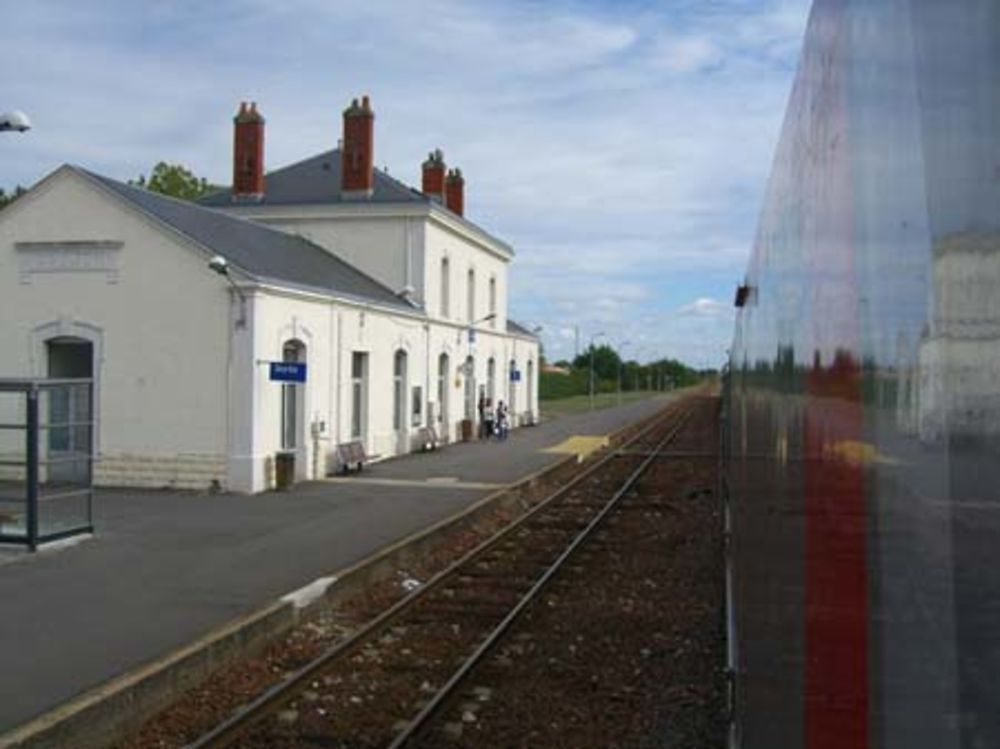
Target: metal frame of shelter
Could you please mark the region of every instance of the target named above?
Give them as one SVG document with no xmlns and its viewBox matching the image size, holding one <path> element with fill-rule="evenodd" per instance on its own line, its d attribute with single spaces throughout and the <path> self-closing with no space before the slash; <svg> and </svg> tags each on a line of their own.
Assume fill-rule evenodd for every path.
<svg viewBox="0 0 1000 749">
<path fill-rule="evenodd" d="M 8 411 L 0 411 L 0 543 L 25 545 L 33 551 L 41 544 L 93 532 L 93 484 L 95 448 L 94 388 L 92 379 L 16 378 L 0 378 L 0 397 L 23 397 L 23 405 L 12 410 L 17 414 L 11 421 Z M 23 450 L 9 448 L 18 445 L 17 432 L 24 432 Z M 69 517 L 58 517 L 65 510 L 68 503 L 70 508 Z"/>
</svg>

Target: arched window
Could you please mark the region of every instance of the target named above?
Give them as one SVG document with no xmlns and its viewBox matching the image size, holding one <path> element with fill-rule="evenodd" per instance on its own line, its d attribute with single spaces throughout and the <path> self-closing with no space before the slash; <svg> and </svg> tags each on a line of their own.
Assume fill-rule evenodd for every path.
<svg viewBox="0 0 1000 749">
<path fill-rule="evenodd" d="M 489 314 L 493 316 L 490 321 L 491 327 L 496 328 L 497 323 L 496 319 L 497 307 L 497 282 L 495 277 L 491 277 L 489 283 Z"/>
<path fill-rule="evenodd" d="M 352 439 L 364 440 L 367 434 L 368 386 L 368 353 L 355 351 L 352 355 L 352 398 L 351 435 Z"/>
<path fill-rule="evenodd" d="M 48 391 L 48 422 L 47 437 L 50 463 L 47 469 L 48 480 L 75 482 L 86 480 L 90 467 L 89 460 L 80 458 L 90 455 L 94 419 L 91 403 L 91 391 L 87 387 L 71 386 L 56 388 Z M 94 347 L 91 341 L 71 336 L 59 336 L 46 340 L 47 366 L 48 376 L 54 378 L 94 378 Z"/>
<path fill-rule="evenodd" d="M 464 391 L 465 399 L 465 418 L 471 420 L 476 420 L 476 406 L 475 363 L 474 359 L 471 355 L 466 358 L 465 365 L 464 379 L 465 387 Z"/>
<path fill-rule="evenodd" d="M 511 359 L 509 368 L 508 379 L 509 391 L 507 404 L 509 413 L 513 422 L 516 412 L 516 383 L 515 378 L 517 375 L 517 363 L 515 359 Z"/>
<path fill-rule="evenodd" d="M 488 361 L 487 368 L 487 397 L 495 408 L 497 398 L 496 385 L 496 364 L 495 359 L 491 357 Z"/>
<path fill-rule="evenodd" d="M 440 298 L 441 302 L 440 309 L 441 318 L 448 318 L 450 314 L 450 260 L 446 257 L 441 260 L 440 279 Z"/>
<path fill-rule="evenodd" d="M 525 382 L 526 390 L 526 410 L 531 414 L 533 419 L 535 418 L 534 409 L 534 364 L 533 360 L 529 360 L 526 369 L 526 378 Z"/>
<path fill-rule="evenodd" d="M 303 421 L 304 405 L 299 383 L 284 383 L 282 387 L 281 402 L 281 446 L 283 450 L 293 450 L 299 447 L 301 442 L 300 434 Z M 293 339 L 285 342 L 282 349 L 282 362 L 306 363 L 306 349 L 305 344 L 298 340 Z"/>
<path fill-rule="evenodd" d="M 449 401 L 448 397 L 449 393 L 448 383 L 450 363 L 449 357 L 445 352 L 439 355 L 438 370 L 437 394 L 438 406 L 437 420 L 442 429 L 441 436 L 446 439 L 450 436 Z"/>
<path fill-rule="evenodd" d="M 405 430 L 406 426 L 406 407 L 407 401 L 406 397 L 407 375 L 407 353 L 401 349 L 396 351 L 394 358 L 393 420 L 394 428 L 397 432 Z"/>
</svg>

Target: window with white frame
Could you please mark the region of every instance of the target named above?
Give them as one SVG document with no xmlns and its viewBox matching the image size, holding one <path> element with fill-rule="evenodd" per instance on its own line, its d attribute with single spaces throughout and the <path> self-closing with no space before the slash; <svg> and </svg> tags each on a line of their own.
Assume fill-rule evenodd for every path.
<svg viewBox="0 0 1000 749">
<path fill-rule="evenodd" d="M 496 319 L 497 307 L 497 281 L 495 277 L 491 277 L 489 283 L 489 314 L 493 316 L 490 321 L 491 327 L 495 328 L 497 323 Z"/>
<path fill-rule="evenodd" d="M 406 414 L 407 356 L 406 351 L 401 349 L 396 351 L 394 358 L 393 403 L 393 426 L 396 431 L 406 430 Z"/>
<path fill-rule="evenodd" d="M 476 318 L 475 315 L 475 285 L 476 277 L 475 270 L 470 268 L 467 275 L 467 318 L 470 323 L 474 322 Z"/>
<path fill-rule="evenodd" d="M 352 352 L 352 400 L 351 439 L 363 440 L 365 436 L 365 428 L 367 423 L 368 359 L 368 354 L 364 352 Z"/>
<path fill-rule="evenodd" d="M 440 276 L 440 313 L 442 318 L 448 318 L 450 315 L 450 260 L 445 256 L 441 261 Z"/>
<path fill-rule="evenodd" d="M 281 404 L 281 449 L 286 450 L 293 450 L 299 447 L 301 422 L 302 396 L 298 382 L 282 383 Z M 293 362 L 302 363 L 306 362 L 305 353 L 305 345 L 299 340 L 289 340 L 283 346 L 281 359 L 285 362 Z"/>
</svg>

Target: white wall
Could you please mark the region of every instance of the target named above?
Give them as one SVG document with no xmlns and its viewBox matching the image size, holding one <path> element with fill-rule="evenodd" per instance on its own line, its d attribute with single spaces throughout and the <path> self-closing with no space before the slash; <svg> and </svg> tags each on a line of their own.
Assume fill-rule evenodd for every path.
<svg viewBox="0 0 1000 749">
<path fill-rule="evenodd" d="M 364 442 L 367 453 L 377 460 L 410 451 L 418 429 L 431 424 L 428 415 L 442 413 L 438 395 L 438 365 L 441 352 L 450 357 L 446 388 L 448 423 L 433 422 L 443 440 L 452 441 L 460 437 L 459 425 L 464 416 L 464 374 L 458 370 L 471 350 L 475 357 L 476 387 L 486 384 L 489 357 L 496 359 L 496 398 L 508 401 L 512 386 L 515 396 L 514 425 L 519 424 L 528 406 L 529 387 L 533 403 L 537 403 L 537 343 L 491 332 L 481 326 L 471 347 L 465 325 L 439 323 L 373 306 L 274 289 L 253 294 L 249 332 L 234 331 L 238 356 L 233 388 L 242 425 L 235 429 L 234 440 L 238 442 L 240 434 L 252 434 L 252 443 L 244 447 L 233 473 L 241 477 L 234 483 L 245 490 L 258 491 L 273 484 L 273 458 L 281 448 L 281 384 L 269 382 L 266 362 L 280 359 L 284 342 L 295 338 L 307 346 L 308 382 L 303 388 L 306 420 L 300 428 L 303 441 L 296 458 L 298 478 L 320 478 L 336 467 L 333 454 L 338 444 L 352 441 L 352 358 L 354 351 L 368 354 L 367 400 Z M 394 356 L 399 349 L 407 353 L 403 430 L 394 429 Z M 509 384 L 509 360 L 515 359 L 525 378 L 529 359 L 534 362 L 535 380 Z M 421 388 L 420 422 L 412 422 L 412 397 L 415 386 Z M 326 430 L 314 432 L 309 426 L 323 422 Z M 241 340 L 252 340 L 253 350 L 241 344 Z M 254 374 L 242 381 L 249 367 Z"/>
<path fill-rule="evenodd" d="M 489 315 L 489 280 L 495 277 L 497 285 L 496 319 L 483 325 L 497 331 L 506 330 L 508 285 L 507 278 L 507 261 L 483 249 L 459 234 L 436 222 L 429 222 L 426 230 L 427 244 L 425 271 L 426 275 L 425 284 L 428 315 L 436 319 L 441 318 L 441 262 L 446 256 L 449 261 L 450 286 L 448 320 L 464 324 L 470 322 L 467 309 L 468 271 L 474 269 L 476 288 L 474 321 Z"/>
<path fill-rule="evenodd" d="M 309 379 L 302 389 L 303 407 L 296 464 L 299 479 L 325 476 L 337 444 L 351 440 L 351 361 L 354 350 L 369 353 L 366 449 L 372 456 L 387 457 L 409 450 L 411 436 L 442 408 L 438 398 L 438 359 L 441 352 L 450 356 L 446 391 L 448 424 L 437 425 L 444 439 L 457 440 L 464 411 L 465 374 L 459 370 L 469 352 L 474 354 L 476 387 L 487 384 L 487 360 L 496 359 L 496 398 L 508 401 L 513 391 L 513 424 L 528 408 L 528 390 L 537 404 L 537 343 L 499 333 L 506 327 L 506 263 L 441 227 L 425 229 L 416 252 L 411 246 L 411 260 L 432 270 L 415 274 L 436 281 L 441 253 L 448 251 L 461 278 L 452 293 L 455 321 L 449 322 L 301 292 L 247 285 L 246 326 L 237 325 L 240 305 L 226 282 L 207 268 L 208 253 L 193 246 L 70 170 L 61 170 L 0 216 L 0 376 L 45 375 L 44 336 L 76 334 L 95 340 L 100 396 L 100 444 L 104 483 L 205 488 L 214 480 L 238 490 L 258 491 L 272 485 L 274 456 L 281 448 L 281 384 L 269 382 L 267 362 L 281 359 L 283 343 L 293 338 L 305 344 Z M 498 277 L 497 330 L 480 323 L 474 344 L 468 341 L 464 284 L 466 262 L 477 264 L 477 318 L 486 315 L 489 275 Z M 399 434 L 393 428 L 393 360 L 399 348 L 408 353 L 404 430 Z M 384 229 L 387 244 L 401 224 L 381 218 L 369 234 L 363 223 L 353 224 L 372 244 Z M 36 265 L 52 252 L 62 252 L 64 271 L 25 272 L 27 258 Z M 15 249 L 15 242 L 51 242 L 66 246 L 34 255 Z M 509 384 L 509 368 L 512 358 L 526 378 L 530 358 L 536 381 Z M 410 421 L 413 387 L 422 388 L 421 423 Z M 113 243 L 96 252 L 65 242 Z"/>
<path fill-rule="evenodd" d="M 93 340 L 99 389 L 98 448 L 103 459 L 97 470 L 99 482 L 147 485 L 208 486 L 213 479 L 225 483 L 227 388 L 227 328 L 231 299 L 225 282 L 206 268 L 206 255 L 156 228 L 148 219 L 70 170 L 61 170 L 0 215 L 0 376 L 46 375 L 45 337 L 71 334 Z M 120 242 L 120 248 L 101 252 L 64 242 Z M 47 242 L 62 245 L 18 251 L 14 243 Z M 47 263 L 53 267 L 44 273 L 27 271 Z"/>
<path fill-rule="evenodd" d="M 418 216 L 394 215 L 388 211 L 346 213 L 325 211 L 324 207 L 300 206 L 241 206 L 225 209 L 225 212 L 251 219 L 305 238 L 326 249 L 394 291 L 399 291 L 408 285 L 413 287 L 417 299 L 422 299 L 424 292 L 423 255 L 425 218 Z"/>
</svg>

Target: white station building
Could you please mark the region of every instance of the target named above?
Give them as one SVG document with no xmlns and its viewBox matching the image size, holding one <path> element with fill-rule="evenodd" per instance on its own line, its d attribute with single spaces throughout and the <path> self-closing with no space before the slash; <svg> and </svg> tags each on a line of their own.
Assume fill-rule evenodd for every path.
<svg viewBox="0 0 1000 749">
<path fill-rule="evenodd" d="M 366 97 L 345 110 L 342 146 L 264 175 L 264 120 L 253 105 L 242 105 L 235 119 L 233 187 L 192 204 L 133 187 L 75 166 L 61 166 L 0 214 L 0 376 L 89 376 L 95 379 L 97 483 L 101 485 L 228 489 L 253 493 L 273 487 L 277 454 L 294 454 L 296 479 L 320 478 L 338 469 L 338 446 L 359 442 L 373 460 L 420 449 L 434 433 L 442 443 L 462 438 L 462 420 L 476 421 L 479 397 L 508 403 L 512 426 L 533 422 L 537 408 L 538 338 L 508 318 L 508 269 L 514 250 L 464 217 L 464 183 L 459 170 L 447 170 L 438 150 L 424 164 L 420 192 L 374 168 L 374 114 Z M 292 370 L 305 382 L 275 381 Z M 305 364 L 304 368 L 272 367 L 281 362 Z"/>
</svg>

